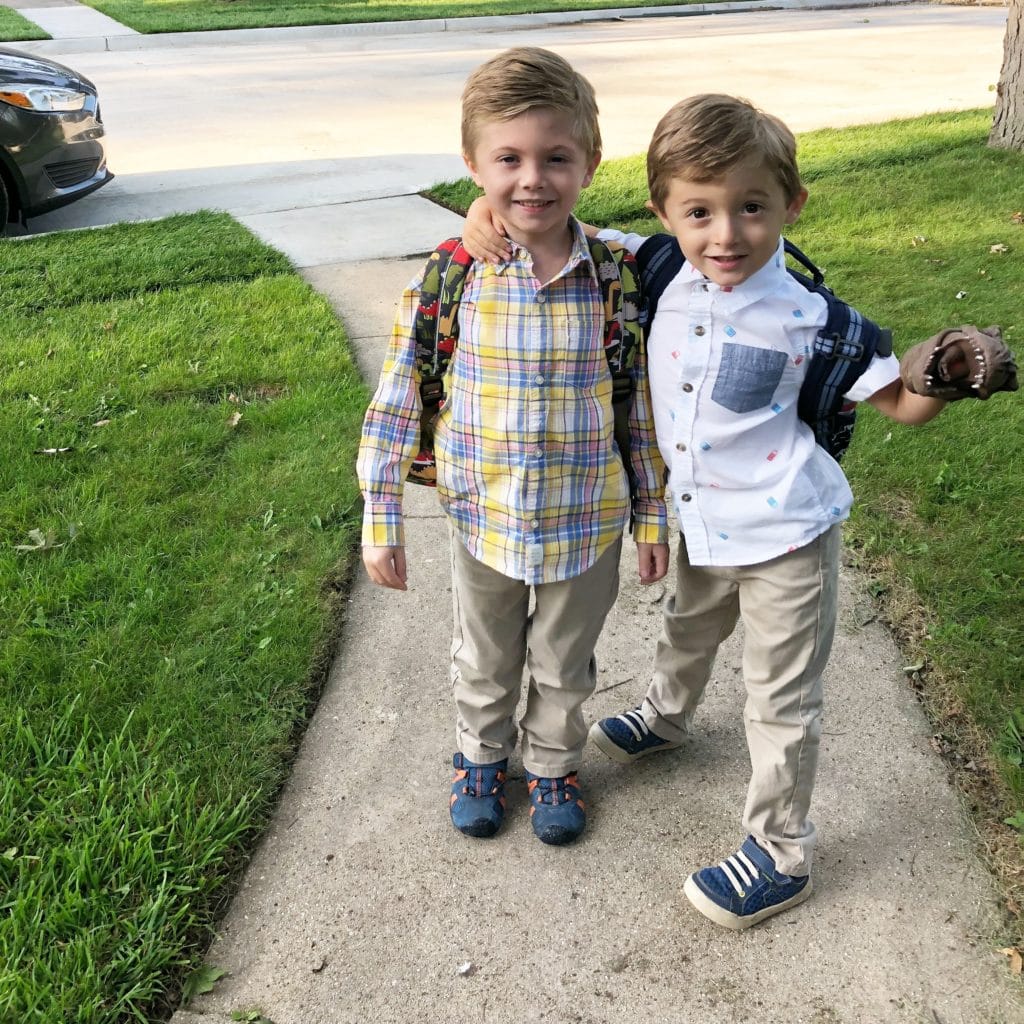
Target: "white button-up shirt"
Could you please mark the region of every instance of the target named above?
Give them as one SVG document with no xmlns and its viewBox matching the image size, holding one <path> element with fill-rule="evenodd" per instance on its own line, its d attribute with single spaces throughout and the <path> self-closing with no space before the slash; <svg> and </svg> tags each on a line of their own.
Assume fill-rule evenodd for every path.
<svg viewBox="0 0 1024 1024">
<path fill-rule="evenodd" d="M 740 285 L 730 288 L 715 285 L 687 262 L 660 297 L 648 344 L 648 363 L 658 444 L 670 472 L 669 487 L 691 564 L 729 566 L 761 563 L 803 546 L 848 515 L 854 498 L 839 464 L 816 443 L 810 427 L 798 417 L 797 403 L 815 338 L 827 319 L 825 299 L 807 290 L 786 273 L 782 241 L 768 264 Z M 846 397 L 852 401 L 862 401 L 900 377 L 897 357 L 876 357 Z M 635 253 L 644 237 L 602 230 L 601 238 L 622 242 Z"/>
</svg>

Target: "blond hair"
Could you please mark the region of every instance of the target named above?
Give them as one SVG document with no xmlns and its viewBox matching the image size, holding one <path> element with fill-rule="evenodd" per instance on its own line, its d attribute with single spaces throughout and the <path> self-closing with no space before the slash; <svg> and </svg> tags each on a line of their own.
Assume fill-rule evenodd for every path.
<svg viewBox="0 0 1024 1024">
<path fill-rule="evenodd" d="M 797 143 L 793 134 L 781 120 L 758 109 L 745 99 L 720 94 L 701 94 L 679 102 L 664 115 L 656 127 L 647 153 L 647 168 L 650 197 L 655 208 L 663 212 L 672 178 L 686 178 L 703 183 L 720 177 L 739 163 L 758 158 L 782 187 L 788 203 L 793 201 L 803 188 L 796 160 Z"/>
<path fill-rule="evenodd" d="M 533 109 L 548 109 L 566 113 L 571 117 L 573 138 L 585 150 L 588 161 L 600 152 L 601 145 L 596 98 L 591 84 L 558 54 L 536 47 L 519 47 L 504 51 L 476 68 L 468 78 L 462 96 L 462 145 L 464 153 L 471 156 L 478 141 L 479 129 L 484 123 L 510 120 Z"/>
</svg>

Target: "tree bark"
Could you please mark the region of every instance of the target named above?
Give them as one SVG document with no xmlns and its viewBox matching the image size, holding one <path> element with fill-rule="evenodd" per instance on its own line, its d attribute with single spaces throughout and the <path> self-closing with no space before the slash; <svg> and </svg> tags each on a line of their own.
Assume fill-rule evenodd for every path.
<svg viewBox="0 0 1024 1024">
<path fill-rule="evenodd" d="M 1008 20 L 1004 44 L 1004 57 L 998 86 L 994 120 L 989 139 L 989 146 L 1024 151 L 1024 0 L 1009 0 Z"/>
</svg>

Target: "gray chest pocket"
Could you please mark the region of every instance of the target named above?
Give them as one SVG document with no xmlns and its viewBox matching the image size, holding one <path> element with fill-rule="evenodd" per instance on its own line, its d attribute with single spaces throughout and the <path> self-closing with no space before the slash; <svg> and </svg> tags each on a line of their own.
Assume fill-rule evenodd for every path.
<svg viewBox="0 0 1024 1024">
<path fill-rule="evenodd" d="M 788 360 L 787 353 L 726 342 L 723 346 L 721 365 L 712 393 L 712 400 L 734 413 L 746 413 L 767 406 L 778 387 Z"/>
</svg>

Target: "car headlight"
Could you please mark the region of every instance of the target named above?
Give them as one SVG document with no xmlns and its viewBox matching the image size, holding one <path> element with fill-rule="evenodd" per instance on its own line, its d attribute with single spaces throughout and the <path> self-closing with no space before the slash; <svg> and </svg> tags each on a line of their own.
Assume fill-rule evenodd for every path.
<svg viewBox="0 0 1024 1024">
<path fill-rule="evenodd" d="M 41 86 L 33 86 L 13 89 L 0 86 L 0 101 L 21 108 L 41 112 L 60 112 L 81 110 L 85 105 L 87 94 L 79 91 L 55 87 Z"/>
</svg>

